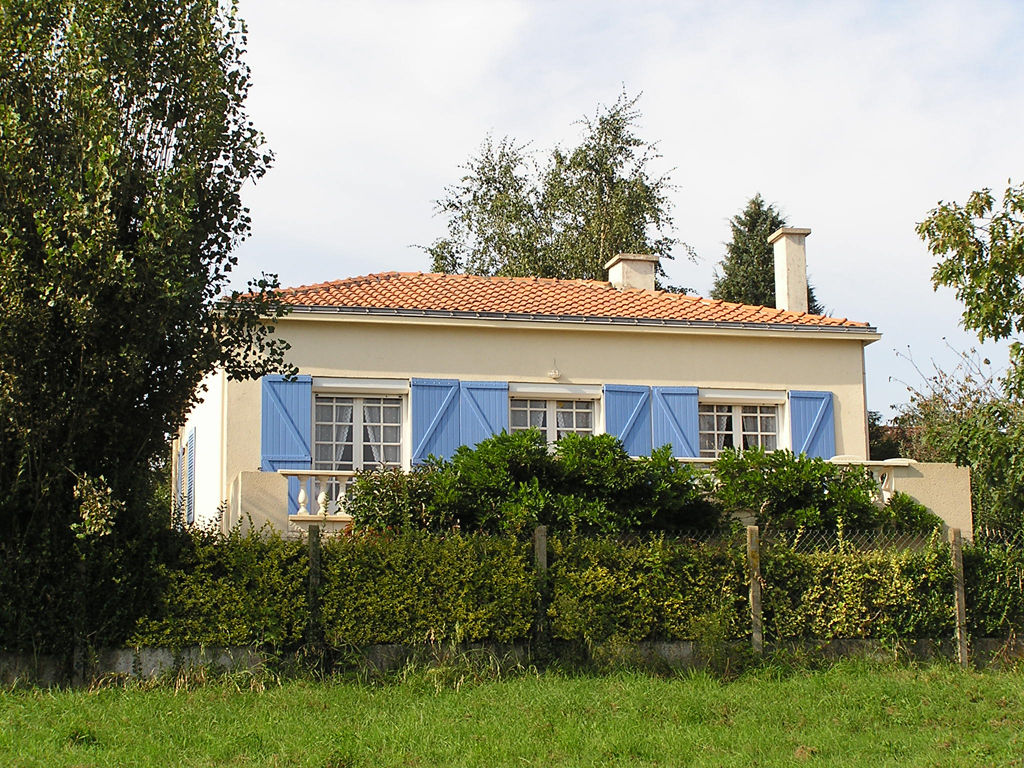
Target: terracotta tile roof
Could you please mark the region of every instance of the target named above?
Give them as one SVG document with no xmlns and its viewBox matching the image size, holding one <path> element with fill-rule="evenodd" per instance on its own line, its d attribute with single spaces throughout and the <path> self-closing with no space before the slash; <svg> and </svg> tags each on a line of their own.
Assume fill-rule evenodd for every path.
<svg viewBox="0 0 1024 768">
<path fill-rule="evenodd" d="M 789 312 L 769 307 L 746 305 L 654 290 L 618 289 L 603 281 L 515 277 L 493 277 L 430 273 L 387 272 L 311 285 L 283 289 L 278 293 L 286 303 L 299 307 L 381 310 L 402 310 L 602 318 L 619 318 L 720 323 L 750 323 L 826 327 L 869 327 L 867 323 L 810 314 Z"/>
</svg>

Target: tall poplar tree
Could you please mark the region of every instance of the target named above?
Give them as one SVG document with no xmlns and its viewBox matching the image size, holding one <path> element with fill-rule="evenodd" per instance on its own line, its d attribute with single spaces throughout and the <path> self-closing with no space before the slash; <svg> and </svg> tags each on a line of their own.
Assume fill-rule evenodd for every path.
<svg viewBox="0 0 1024 768">
<path fill-rule="evenodd" d="M 716 272 L 710 296 L 715 299 L 746 304 L 775 307 L 776 302 L 773 246 L 768 243 L 769 236 L 780 227 L 787 226 L 786 220 L 772 204 L 766 204 L 760 194 L 756 194 L 747 204 L 744 210 L 730 220 L 732 239 L 726 245 L 726 255 L 720 264 L 721 272 Z M 815 296 L 813 287 L 808 282 L 808 311 L 813 314 L 821 314 L 825 311 Z"/>
</svg>

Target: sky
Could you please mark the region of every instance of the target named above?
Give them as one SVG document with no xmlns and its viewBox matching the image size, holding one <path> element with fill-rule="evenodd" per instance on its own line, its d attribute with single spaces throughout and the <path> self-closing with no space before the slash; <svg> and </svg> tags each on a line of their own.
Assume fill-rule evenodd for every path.
<svg viewBox="0 0 1024 768">
<path fill-rule="evenodd" d="M 669 284 L 685 285 L 706 296 L 730 235 L 729 221 L 756 192 L 779 208 L 791 226 L 808 227 L 808 274 L 820 300 L 833 315 L 871 323 L 884 335 L 866 351 L 868 406 L 888 417 L 933 365 L 947 370 L 977 339 L 959 325 L 961 307 L 950 289 L 933 290 L 930 273 L 935 262 L 914 228 L 940 201 L 962 201 L 976 188 L 1002 189 L 1024 178 L 1024 2 L 850 3 L 454 0 L 356 2 L 351 0 L 239 0 L 249 30 L 247 61 L 253 73 L 248 111 L 276 156 L 272 169 L 245 194 L 253 220 L 252 236 L 239 248 L 238 280 L 269 271 L 291 286 L 391 270 L 430 271 L 429 260 L 421 248 L 445 233 L 434 205 L 487 136 L 510 136 L 542 155 L 556 145 L 573 146 L 581 137 L 580 119 L 626 94 L 641 94 L 637 134 L 657 144 L 661 156 L 650 167 L 671 178 L 675 236 L 695 249 L 699 260 L 689 261 L 680 247 L 665 266 Z M 999 367 L 1006 364 L 1005 346 L 978 347 Z"/>
</svg>

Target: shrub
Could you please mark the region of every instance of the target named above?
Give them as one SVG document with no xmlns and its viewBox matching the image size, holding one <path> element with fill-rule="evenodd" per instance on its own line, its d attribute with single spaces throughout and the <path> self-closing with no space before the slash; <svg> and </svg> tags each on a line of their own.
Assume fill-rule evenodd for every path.
<svg viewBox="0 0 1024 768">
<path fill-rule="evenodd" d="M 773 641 L 791 638 L 835 639 L 840 638 L 908 638 L 949 636 L 953 631 L 951 606 L 952 576 L 948 548 L 938 543 L 924 550 L 832 551 L 799 552 L 784 546 L 768 547 L 762 555 L 763 605 L 766 636 Z"/>
<path fill-rule="evenodd" d="M 408 473 L 396 468 L 360 471 L 354 477 L 345 494 L 345 511 L 353 517 L 355 528 L 380 531 L 391 529 L 402 530 L 409 528 L 440 532 L 451 530 L 458 523 L 444 492 L 447 478 L 435 463 L 415 467 Z"/>
<path fill-rule="evenodd" d="M 880 522 L 887 527 L 899 532 L 912 533 L 927 533 L 943 527 L 943 520 L 933 513 L 906 493 L 895 491 L 884 507 L 879 510 L 878 515 Z"/>
<path fill-rule="evenodd" d="M 669 640 L 693 638 L 709 616 L 724 617 L 730 638 L 747 633 L 744 623 L 745 569 L 742 548 L 734 543 L 704 544 L 658 537 L 626 543 L 609 538 L 556 538 L 552 539 L 553 562 L 551 567 L 552 599 L 548 613 L 554 638 L 592 643 L 610 641 Z"/>
<path fill-rule="evenodd" d="M 1024 550 L 1018 541 L 1012 544 L 991 542 L 977 542 L 965 545 L 963 555 L 964 561 L 966 602 L 969 630 L 974 634 L 985 637 L 1004 637 L 1024 634 Z"/>
<path fill-rule="evenodd" d="M 337 647 L 389 643 L 419 644 L 428 641 L 483 641 L 509 642 L 527 637 L 531 626 L 537 594 L 536 579 L 530 563 L 526 545 L 511 538 L 456 534 L 440 536 L 412 531 L 398 534 L 368 535 L 325 539 L 322 550 L 323 586 L 321 595 L 322 617 L 327 644 Z"/>
<path fill-rule="evenodd" d="M 877 521 L 876 495 L 877 486 L 869 471 L 861 466 L 839 465 L 786 450 L 767 452 L 760 448 L 741 451 L 727 449 L 714 463 L 713 470 L 716 480 L 715 497 L 727 512 L 753 514 L 760 525 L 786 527 L 843 525 L 849 528 L 873 526 Z"/>
<path fill-rule="evenodd" d="M 496 434 L 472 448 L 461 446 L 450 461 L 435 459 L 407 474 L 397 470 L 358 473 L 346 497 L 346 511 L 354 517 L 356 529 L 378 531 L 412 529 L 439 531 L 459 529 L 527 536 L 540 523 L 565 532 L 612 534 L 641 530 L 674 530 L 718 528 L 722 516 L 707 496 L 709 485 L 707 473 L 674 460 L 668 447 L 657 450 L 649 458 L 631 459 L 619 440 L 609 435 L 566 435 L 556 445 L 553 454 L 538 430 Z"/>
<path fill-rule="evenodd" d="M 273 653 L 299 647 L 307 624 L 306 585 L 308 562 L 306 544 L 297 540 L 287 540 L 268 528 L 243 532 L 236 528 L 229 533 L 194 531 L 188 535 L 177 562 L 159 567 L 167 587 L 147 617 L 141 620 L 130 640 L 131 644 L 181 648 L 198 645 L 215 646 L 255 646 Z"/>
</svg>

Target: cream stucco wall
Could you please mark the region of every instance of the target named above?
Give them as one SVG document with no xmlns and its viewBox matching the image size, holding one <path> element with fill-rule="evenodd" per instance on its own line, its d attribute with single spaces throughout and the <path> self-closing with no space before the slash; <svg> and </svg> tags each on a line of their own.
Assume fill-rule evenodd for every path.
<svg viewBox="0 0 1024 768">
<path fill-rule="evenodd" d="M 214 371 L 203 380 L 204 391 L 200 392 L 201 401 L 190 410 L 175 447 L 175 458 L 178 454 L 181 445 L 194 427 L 196 435 L 195 458 L 195 524 L 205 525 L 217 519 L 218 508 L 227 498 L 227 483 L 229 479 L 225 477 L 225 443 L 222 425 L 226 402 L 226 374 L 222 371 Z"/>
<path fill-rule="evenodd" d="M 280 322 L 278 333 L 293 345 L 287 357 L 304 375 L 408 379 L 412 377 L 493 380 L 528 383 L 677 385 L 727 389 L 798 390 L 828 390 L 834 394 L 836 454 L 867 458 L 867 429 L 862 346 L 879 337 L 875 333 L 829 334 L 806 332 L 558 324 L 502 320 L 482 321 L 295 314 Z M 227 382 L 224 418 L 225 452 L 221 474 L 221 498 L 226 498 L 237 473 L 260 468 L 260 382 Z M 788 448 L 788 422 L 784 412 L 779 437 Z M 557 381 L 547 376 L 554 368 L 561 374 Z"/>
</svg>

